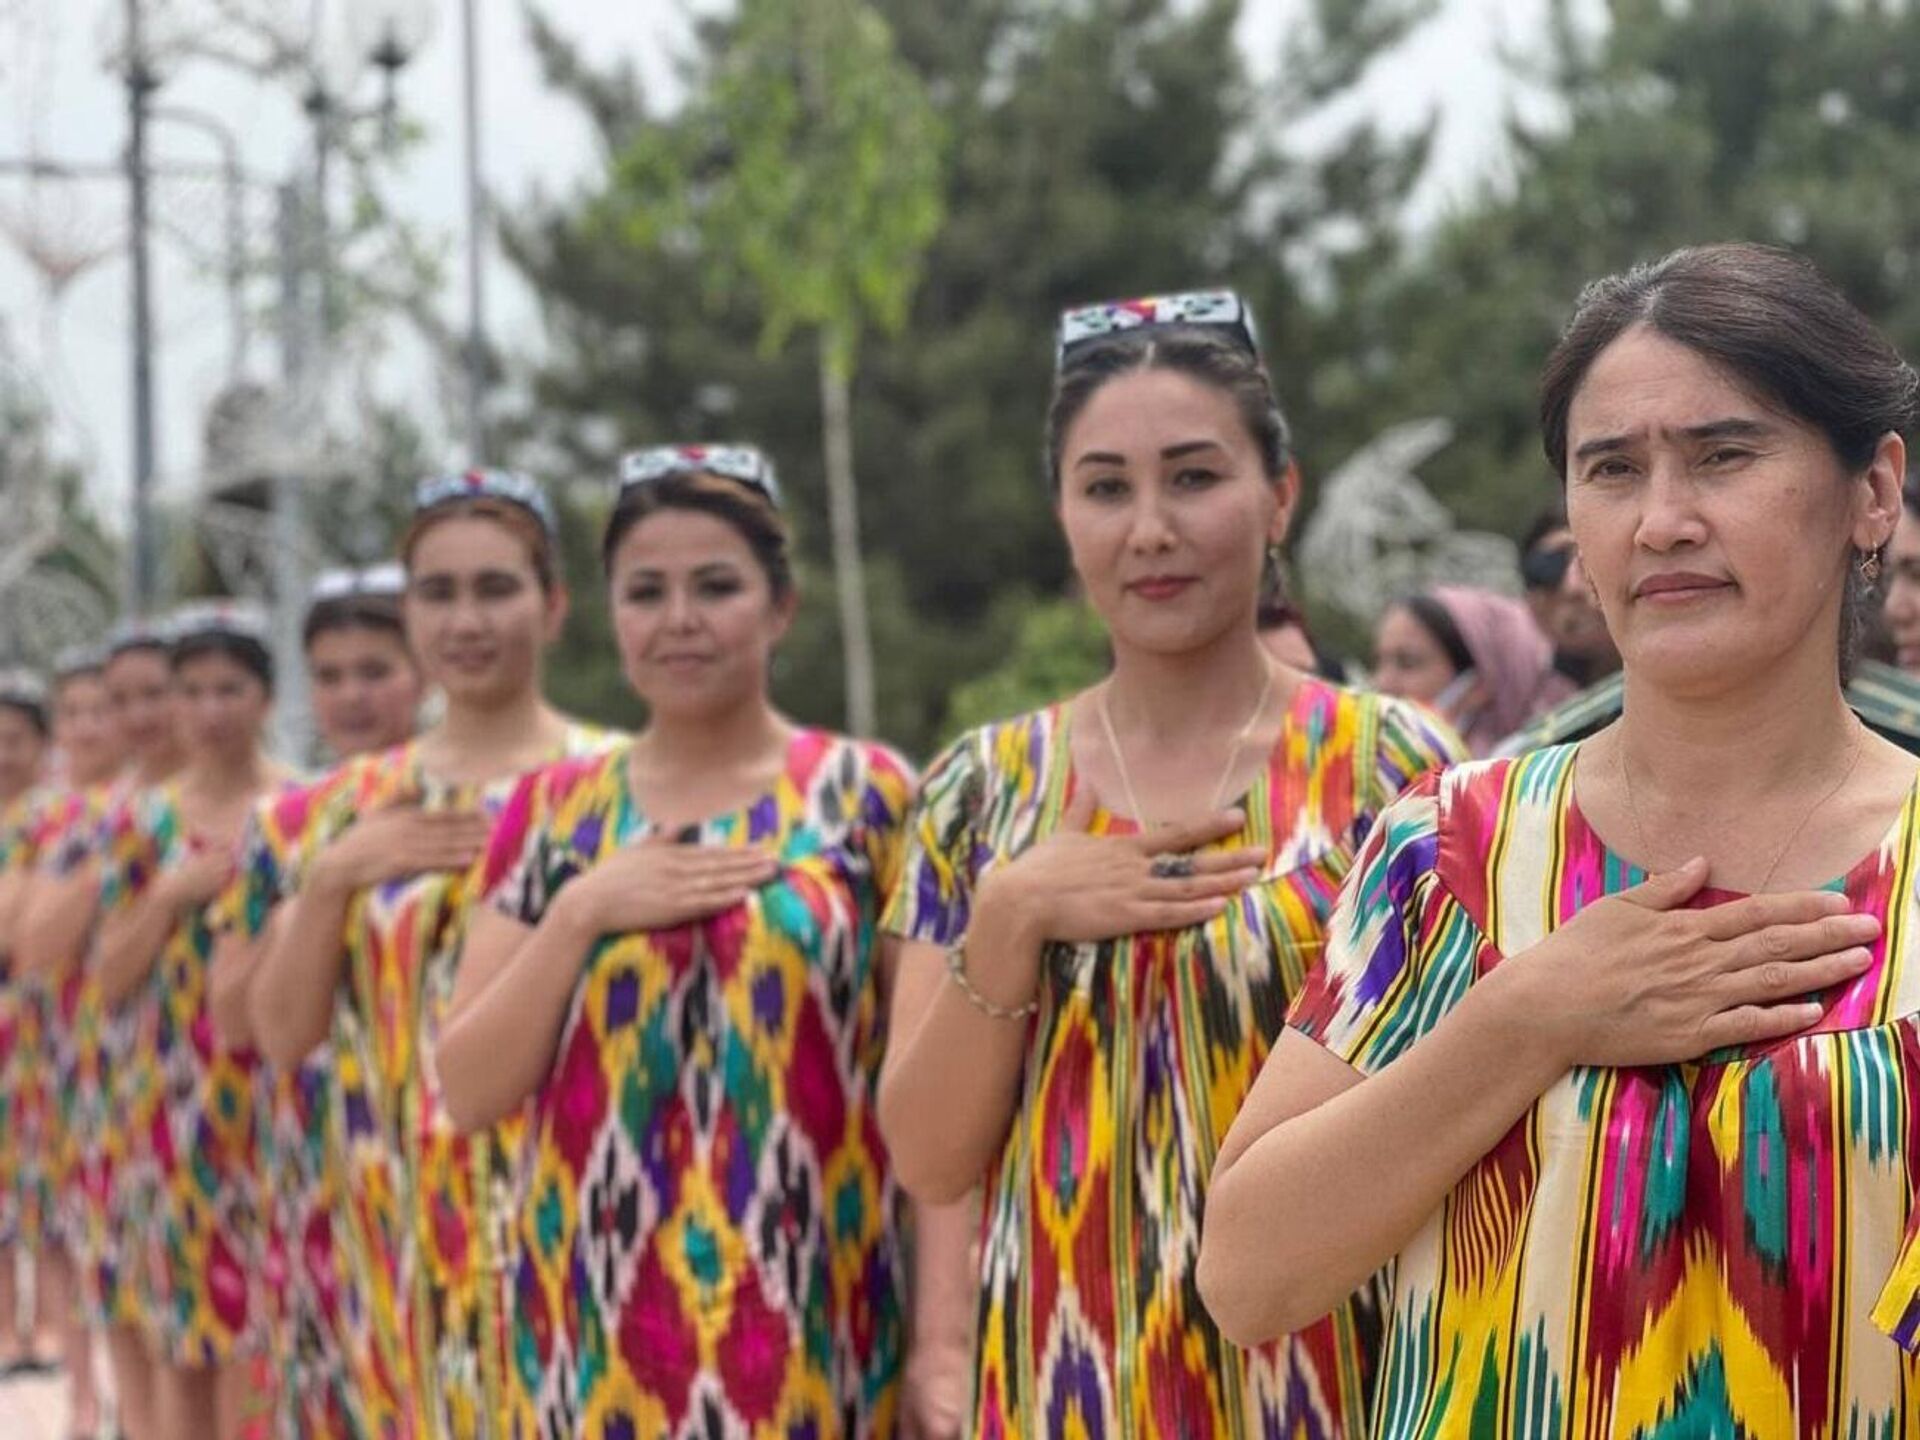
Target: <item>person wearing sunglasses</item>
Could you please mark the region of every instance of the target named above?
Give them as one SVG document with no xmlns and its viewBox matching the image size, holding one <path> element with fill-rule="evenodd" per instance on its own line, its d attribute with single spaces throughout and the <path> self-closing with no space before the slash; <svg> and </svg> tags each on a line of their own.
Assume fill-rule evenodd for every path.
<svg viewBox="0 0 1920 1440">
<path fill-rule="evenodd" d="M 1579 688 L 1591 685 L 1619 671 L 1620 657 L 1585 578 L 1563 505 L 1555 505 L 1539 514 L 1522 539 L 1520 567 L 1524 598 L 1539 628 L 1552 645 L 1554 666 Z"/>
<path fill-rule="evenodd" d="M 321 1045 L 334 1090 L 327 1144 L 341 1199 L 332 1220 L 337 1274 L 353 1318 L 337 1335 L 350 1434 L 489 1440 L 501 1431 L 507 1370 L 499 1234 L 506 1221 L 520 1131 L 512 1118 L 487 1134 L 457 1135 L 430 1060 L 460 963 L 474 870 L 494 821 L 522 775 L 551 761 L 608 747 L 615 737 L 554 710 L 543 694 L 544 656 L 563 623 L 568 600 L 558 575 L 556 514 L 542 486 L 519 472 L 479 469 L 422 481 L 399 552 L 407 575 L 402 608 L 410 651 L 444 698 L 444 714 L 416 739 L 352 760 L 317 785 L 285 888 L 284 916 L 270 931 L 247 996 L 254 1037 L 276 1067 L 292 1072 Z"/>
<path fill-rule="evenodd" d="M 128 1162 L 115 1176 L 142 1220 L 124 1257 L 142 1294 L 144 1335 L 153 1367 L 153 1428 L 139 1439 L 238 1438 L 252 1402 L 264 1332 L 260 1171 L 253 1110 L 256 1056 L 226 1051 L 213 1040 L 210 1013 L 213 903 L 231 874 L 240 834 L 255 804 L 289 780 L 263 748 L 275 683 L 264 614 L 252 607 L 211 599 L 185 607 L 168 622 L 172 684 L 185 763 L 176 778 L 127 798 L 105 821 L 97 969 L 103 1005 L 130 1009 L 137 1039 L 117 1080 L 120 1122 L 130 1133 Z"/>
<path fill-rule="evenodd" d="M 1200 1301 L 1194 1281 L 1204 1180 L 1226 1128 L 1317 954 L 1332 895 L 1377 815 L 1408 782 L 1460 756 L 1458 741 L 1413 705 L 1337 688 L 1271 659 L 1256 632 L 1262 581 L 1296 506 L 1299 484 L 1285 423 L 1241 299 L 1221 290 L 1091 307 L 1063 317 L 1046 449 L 1048 486 L 1083 592 L 1108 628 L 1113 671 L 1085 692 L 961 737 L 930 767 L 914 811 L 903 878 L 885 922 L 899 967 L 880 1118 L 904 1185 L 935 1204 L 986 1186 L 972 1435 L 1356 1435 L 1368 1411 L 1371 1372 L 1366 1304 L 1341 1303 L 1330 1317 L 1254 1354 L 1227 1343 Z"/>
<path fill-rule="evenodd" d="M 646 728 L 622 748 L 528 776 L 505 808 L 484 868 L 488 899 L 476 916 L 436 1064 L 457 1121 L 480 1128 L 533 1100 L 534 1118 L 512 1268 L 513 1434 L 706 1435 L 925 1435 L 901 1419 L 906 1258 L 895 1222 L 898 1194 L 874 1113 L 888 982 L 875 941 L 878 916 L 898 877 L 913 772 L 891 749 L 789 721 L 769 696 L 769 666 L 799 607 L 778 483 L 764 455 L 745 444 L 644 449 L 625 458 L 602 549 L 621 668 L 650 715 Z"/>
</svg>

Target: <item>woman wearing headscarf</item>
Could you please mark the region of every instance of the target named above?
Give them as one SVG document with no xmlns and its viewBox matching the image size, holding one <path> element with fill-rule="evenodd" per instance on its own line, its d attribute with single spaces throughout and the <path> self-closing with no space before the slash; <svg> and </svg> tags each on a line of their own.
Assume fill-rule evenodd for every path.
<svg viewBox="0 0 1920 1440">
<path fill-rule="evenodd" d="M 1572 683 L 1554 668 L 1552 649 L 1524 602 L 1489 590 L 1445 584 L 1391 603 L 1376 625 L 1373 685 L 1383 693 L 1420 702 L 1452 724 L 1476 757 L 1490 753 L 1501 740 L 1572 692 Z"/>
</svg>

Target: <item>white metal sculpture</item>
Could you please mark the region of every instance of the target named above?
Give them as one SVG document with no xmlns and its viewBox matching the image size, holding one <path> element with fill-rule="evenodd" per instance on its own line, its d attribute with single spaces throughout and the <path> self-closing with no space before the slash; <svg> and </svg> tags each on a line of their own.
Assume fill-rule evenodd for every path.
<svg viewBox="0 0 1920 1440">
<path fill-rule="evenodd" d="M 1419 480 L 1415 469 L 1451 441 L 1452 427 L 1445 419 L 1425 419 L 1393 426 L 1346 460 L 1329 479 L 1296 550 L 1297 573 L 1309 602 L 1336 609 L 1368 626 L 1394 597 L 1442 583 L 1462 583 L 1516 594 L 1518 587 L 1517 546 L 1502 535 L 1456 529 L 1452 514 Z"/>
<path fill-rule="evenodd" d="M 43 667 L 59 650 L 99 636 L 111 618 L 100 586 L 89 582 L 87 555 L 74 541 L 60 508 L 57 465 L 47 448 L 44 419 L 47 407 L 44 395 L 20 369 L 0 331 L 0 414 L 7 422 L 0 426 L 0 513 L 8 517 L 0 529 L 0 662 Z"/>
</svg>

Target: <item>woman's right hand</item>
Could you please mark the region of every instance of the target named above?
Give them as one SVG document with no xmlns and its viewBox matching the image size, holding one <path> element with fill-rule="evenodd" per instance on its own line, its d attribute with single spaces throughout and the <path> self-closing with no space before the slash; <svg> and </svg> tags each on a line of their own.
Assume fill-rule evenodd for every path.
<svg viewBox="0 0 1920 1440">
<path fill-rule="evenodd" d="M 190 854 L 156 878 L 153 888 L 164 906 L 176 911 L 190 910 L 210 903 L 230 881 L 235 869 L 233 857 L 223 849 L 209 848 Z"/>
<path fill-rule="evenodd" d="M 315 879 L 339 890 L 356 891 L 419 873 L 467 870 L 484 851 L 492 826 L 486 815 L 476 810 L 425 811 L 413 799 L 391 804 L 360 819 L 324 848 L 315 863 Z"/>
<path fill-rule="evenodd" d="M 1232 897 L 1259 880 L 1266 856 L 1259 848 L 1188 854 L 1239 832 L 1246 823 L 1242 811 L 1224 811 L 1196 820 L 1129 835 L 1093 836 L 1088 831 L 1095 804 L 1090 788 L 1082 786 L 1067 806 L 1054 833 L 983 879 L 975 909 L 1017 916 L 1017 929 L 1029 941 L 1092 942 L 1140 933 L 1182 929 L 1208 921 L 1224 911 Z M 1193 865 L 1190 876 L 1164 876 L 1154 873 L 1154 859 L 1163 855 L 1187 855 Z"/>
<path fill-rule="evenodd" d="M 562 888 L 557 898 L 594 937 L 668 929 L 718 914 L 744 901 L 753 890 L 772 879 L 779 869 L 777 857 L 763 845 L 727 846 L 679 843 L 651 835 L 604 858 Z"/>
<path fill-rule="evenodd" d="M 1707 881 L 1707 863 L 1699 859 L 1589 906 L 1543 941 L 1499 967 L 1530 983 L 1526 1001 L 1530 1022 L 1546 1027 L 1566 1065 L 1620 1068 L 1685 1062 L 1722 1047 L 1769 1042 L 1806 1030 L 1821 1018 L 1825 1007 L 1811 996 L 1861 975 L 1871 964 L 1870 944 L 1882 933 L 1878 918 L 1853 911 L 1845 895 L 1824 891 L 1756 895 L 1706 909 L 1683 909 Z"/>
</svg>

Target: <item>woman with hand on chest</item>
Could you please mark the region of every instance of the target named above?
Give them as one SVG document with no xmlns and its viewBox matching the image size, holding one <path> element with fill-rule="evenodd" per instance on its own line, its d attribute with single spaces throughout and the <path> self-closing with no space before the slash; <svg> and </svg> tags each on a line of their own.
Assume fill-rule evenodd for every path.
<svg viewBox="0 0 1920 1440">
<path fill-rule="evenodd" d="M 910 827 L 905 872 L 887 919 L 900 970 L 880 1113 L 903 1183 L 921 1200 L 944 1201 L 987 1187 L 972 1434 L 986 1436 L 1358 1434 L 1372 1391 L 1366 1309 L 1341 1303 L 1333 1317 L 1251 1357 L 1222 1338 L 1194 1288 L 1203 1191 L 1219 1143 L 1317 955 L 1334 894 L 1381 812 L 1410 781 L 1458 756 L 1458 742 L 1411 705 L 1338 689 L 1270 658 L 1257 633 L 1258 599 L 1299 495 L 1287 429 L 1241 301 L 1215 291 L 1091 308 L 1064 317 L 1047 443 L 1048 482 L 1076 571 L 1113 644 L 1113 673 L 1084 693 L 964 736 L 930 767 Z"/>
<path fill-rule="evenodd" d="M 474 893 L 471 881 L 492 824 L 523 775 L 555 760 L 604 748 L 613 737 L 556 711 L 543 695 L 544 654 L 557 637 L 569 603 L 558 573 L 558 518 L 542 486 L 519 472 L 485 470 L 435 477 L 417 487 L 413 515 L 398 549 L 407 574 L 402 608 L 411 652 L 445 699 L 441 719 L 415 739 L 353 760 L 319 785 L 286 888 L 289 895 L 247 994 L 254 1035 L 273 1064 L 292 1069 L 324 1043 L 334 1092 L 327 1133 L 340 1196 L 331 1227 L 338 1267 L 360 1313 L 341 1329 L 342 1394 L 354 1433 L 418 1435 L 429 1440 L 484 1440 L 499 1433 L 505 1380 L 501 1231 L 509 1212 L 518 1121 L 472 1136 L 456 1134 L 430 1060 L 456 979 Z"/>
<path fill-rule="evenodd" d="M 264 1342 L 260 1279 L 261 1199 L 253 1123 L 253 1056 L 226 1051 L 213 1036 L 208 980 L 212 949 L 211 904 L 232 873 L 241 832 L 254 804 L 283 778 L 261 745 L 272 697 L 273 673 L 263 617 L 242 607 L 212 602 L 183 609 L 169 624 L 170 662 L 184 763 L 172 780 L 131 796 L 105 823 L 98 972 L 102 1004 L 132 1006 L 137 1040 L 116 1081 L 133 1161 L 115 1176 L 145 1220 L 144 1231 L 123 1261 L 138 1268 L 144 1326 L 155 1375 L 154 1434 L 166 1440 L 238 1437 L 253 1377 L 244 1363 Z"/>
<path fill-rule="evenodd" d="M 1311 1323 L 1359 1277 L 1393 1262 L 1377 1435 L 1649 1440 L 1676 1434 L 1820 1437 L 1914 1434 L 1920 1422 L 1913 1350 L 1920 1337 L 1920 1147 L 1910 1123 L 1920 1094 L 1919 801 L 1913 757 L 1874 737 L 1848 709 L 1841 685 L 1898 516 L 1917 379 L 1875 327 L 1803 258 L 1762 246 L 1689 249 L 1590 286 L 1547 366 L 1540 397 L 1545 450 L 1564 483 L 1577 553 L 1626 666 L 1623 717 L 1590 741 L 1467 766 L 1417 788 L 1387 812 L 1342 895 L 1325 954 L 1221 1154 L 1210 1194 L 1201 1288 L 1227 1332 L 1246 1344 Z"/>
<path fill-rule="evenodd" d="M 901 1425 L 905 1282 L 896 1190 L 874 1111 L 888 980 L 875 943 L 878 916 L 896 877 L 912 772 L 890 749 L 788 721 L 768 695 L 769 664 L 798 606 L 778 488 L 765 458 L 748 446 L 682 446 L 641 451 L 627 459 L 602 547 L 621 663 L 650 720 L 628 747 L 530 776 L 501 819 L 486 866 L 491 901 L 475 922 L 453 1016 L 437 1055 L 451 1105 L 467 1125 L 483 1124 L 534 1097 L 533 1139 L 517 1228 L 514 1434 L 702 1435 L 729 1440 L 774 1433 L 869 1438 L 924 1432 Z"/>
</svg>

